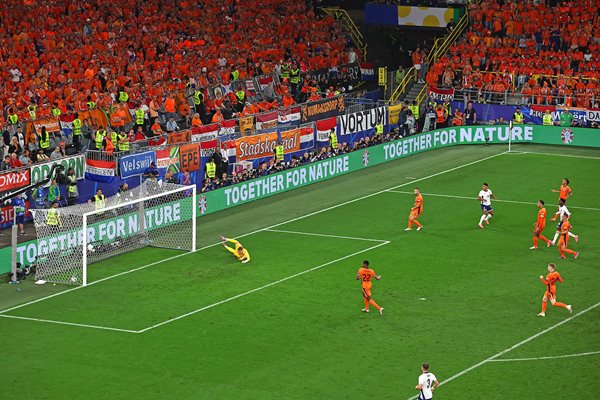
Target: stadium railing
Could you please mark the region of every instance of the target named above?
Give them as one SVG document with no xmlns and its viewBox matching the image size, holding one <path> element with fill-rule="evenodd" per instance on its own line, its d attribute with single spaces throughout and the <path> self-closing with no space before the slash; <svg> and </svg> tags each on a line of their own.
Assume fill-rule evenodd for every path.
<svg viewBox="0 0 600 400">
<path fill-rule="evenodd" d="M 338 8 L 330 7 L 325 7 L 321 9 L 326 13 L 331 15 L 339 22 L 341 26 L 350 36 L 356 48 L 360 50 L 363 61 L 366 61 L 367 57 L 367 44 L 360 30 L 346 10 Z"/>
</svg>

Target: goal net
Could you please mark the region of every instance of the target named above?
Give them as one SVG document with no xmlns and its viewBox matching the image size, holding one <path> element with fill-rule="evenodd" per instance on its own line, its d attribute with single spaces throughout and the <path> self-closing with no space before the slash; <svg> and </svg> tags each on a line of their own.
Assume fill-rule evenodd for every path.
<svg viewBox="0 0 600 400">
<path fill-rule="evenodd" d="M 196 233 L 196 187 L 171 184 L 159 181 L 147 181 L 139 186 L 111 197 L 107 197 L 103 201 L 96 201 L 72 206 L 38 210 L 34 210 L 34 221 L 38 239 L 38 254 L 36 279 L 73 285 L 88 285 L 88 267 L 97 262 L 138 249 L 149 246 L 190 251 L 195 251 Z"/>
</svg>

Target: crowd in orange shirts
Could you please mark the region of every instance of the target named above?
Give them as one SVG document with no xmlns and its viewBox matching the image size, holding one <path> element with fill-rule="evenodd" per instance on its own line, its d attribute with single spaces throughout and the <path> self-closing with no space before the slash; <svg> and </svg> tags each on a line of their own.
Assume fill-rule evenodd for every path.
<svg viewBox="0 0 600 400">
<path fill-rule="evenodd" d="M 515 91 L 520 92 L 534 104 L 561 104 L 589 107 L 600 98 L 600 4 L 598 0 L 581 0 L 563 1 L 553 8 L 546 1 L 531 0 L 487 0 L 470 8 L 471 26 L 465 38 L 451 46 L 449 52 L 430 69 L 426 81 L 430 84 L 459 87 L 473 90 L 493 92 Z"/>
<path fill-rule="evenodd" d="M 37 105 L 36 116 L 50 115 L 52 108 L 58 108 L 62 112 L 87 110 L 91 101 L 98 107 L 107 108 L 118 99 L 118 91 L 126 91 L 130 101 L 150 103 L 151 99 L 160 103 L 172 93 L 182 91 L 191 79 L 199 88 L 212 84 L 229 84 L 232 71 L 237 70 L 240 78 L 271 73 L 290 58 L 296 60 L 305 71 L 340 65 L 347 62 L 346 42 L 339 26 L 332 17 L 316 15 L 306 2 L 292 2 L 281 0 L 208 0 L 171 2 L 159 0 L 70 1 L 66 0 L 44 1 L 26 0 L 0 3 L 0 104 L 4 109 L 4 119 L 10 106 L 23 119 L 29 119 L 28 106 Z"/>
</svg>

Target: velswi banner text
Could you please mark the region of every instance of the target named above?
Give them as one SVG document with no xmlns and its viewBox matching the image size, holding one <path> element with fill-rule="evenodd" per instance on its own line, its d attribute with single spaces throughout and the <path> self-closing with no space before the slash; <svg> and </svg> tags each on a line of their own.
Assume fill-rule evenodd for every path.
<svg viewBox="0 0 600 400">
<path fill-rule="evenodd" d="M 149 152 L 138 153 L 121 157 L 119 161 L 119 169 L 121 178 L 125 178 L 142 175 L 144 173 L 145 169 L 149 167 L 151 163 L 156 163 L 156 153 L 153 151 L 147 151 Z"/>
</svg>

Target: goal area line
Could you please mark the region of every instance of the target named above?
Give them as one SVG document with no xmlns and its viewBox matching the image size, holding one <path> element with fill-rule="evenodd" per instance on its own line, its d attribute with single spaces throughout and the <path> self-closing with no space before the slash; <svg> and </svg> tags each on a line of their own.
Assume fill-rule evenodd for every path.
<svg viewBox="0 0 600 400">
<path fill-rule="evenodd" d="M 276 285 L 347 259 L 391 243 L 390 241 L 384 240 L 352 237 L 324 234 L 293 231 L 263 230 L 269 232 L 286 234 L 305 235 L 325 237 L 337 239 L 365 241 L 366 242 L 377 242 L 377 243 L 365 249 L 360 250 L 302 271 L 255 288 L 238 294 L 214 303 L 191 311 L 144 328 L 139 330 L 129 329 L 62 321 L 53 320 L 41 318 L 26 317 L 6 314 L 0 314 L 0 317 L 54 324 L 65 325 L 86 328 L 120 332 L 140 334 L 179 320 L 199 313 L 240 298 Z"/>
</svg>

